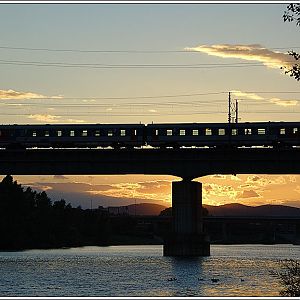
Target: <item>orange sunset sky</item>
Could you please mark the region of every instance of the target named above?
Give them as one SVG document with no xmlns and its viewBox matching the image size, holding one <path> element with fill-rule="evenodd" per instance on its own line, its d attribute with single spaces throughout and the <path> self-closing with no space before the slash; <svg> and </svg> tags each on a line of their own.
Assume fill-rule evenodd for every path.
<svg viewBox="0 0 300 300">
<path fill-rule="evenodd" d="M 300 83 L 284 74 L 280 67 L 290 66 L 292 61 L 287 51 L 300 49 L 299 37 L 300 29 L 293 23 L 284 23 L 282 17 L 287 4 L 170 4 L 124 4 L 120 5 L 106 4 L 68 4 L 52 5 L 34 4 L 1 4 L 0 15 L 0 49 L 1 55 L 0 90 L 1 124 L 117 123 L 204 122 L 227 122 L 227 92 L 232 91 L 233 100 L 239 99 L 240 122 L 263 121 L 300 121 Z M 171 206 L 171 182 L 180 178 L 169 176 L 136 175 L 124 176 L 87 176 L 13 176 L 18 182 L 38 190 L 45 190 L 54 201 L 62 198 L 76 206 L 90 207 L 91 200 L 93 207 L 123 205 L 144 202 L 150 202 Z M 247 175 L 228 176 L 216 175 L 195 179 L 203 183 L 203 203 L 217 205 L 236 202 L 249 205 L 282 204 L 300 207 L 300 175 Z"/>
</svg>

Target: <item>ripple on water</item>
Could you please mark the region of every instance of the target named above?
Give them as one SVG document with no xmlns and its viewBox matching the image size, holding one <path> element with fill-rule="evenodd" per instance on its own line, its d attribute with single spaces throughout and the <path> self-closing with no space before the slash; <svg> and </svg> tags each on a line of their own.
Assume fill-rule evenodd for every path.
<svg viewBox="0 0 300 300">
<path fill-rule="evenodd" d="M 162 256 L 162 246 L 125 246 L 103 247 L 88 247 L 53 250 L 35 250 L 19 252 L 0 252 L 0 263 L 1 267 L 0 280 L 0 296 L 6 296 L 164 296 L 278 296 L 279 286 L 275 278 L 270 275 L 270 271 L 278 268 L 278 258 L 298 258 L 300 253 L 300 247 L 287 245 L 265 246 L 253 245 L 216 246 L 212 245 L 211 257 L 197 258 L 174 258 Z"/>
</svg>

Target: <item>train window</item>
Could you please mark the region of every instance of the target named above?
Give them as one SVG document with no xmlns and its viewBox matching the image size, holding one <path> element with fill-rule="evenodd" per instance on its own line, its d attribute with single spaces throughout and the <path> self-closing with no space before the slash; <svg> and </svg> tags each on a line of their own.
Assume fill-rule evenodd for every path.
<svg viewBox="0 0 300 300">
<path fill-rule="evenodd" d="M 44 134 L 45 137 L 49 137 L 49 131 L 45 131 Z"/>
<path fill-rule="evenodd" d="M 70 136 L 73 137 L 75 136 L 75 131 L 73 130 L 70 131 Z"/>
<path fill-rule="evenodd" d="M 62 131 L 60 130 L 57 131 L 57 136 L 60 137 L 62 136 Z"/>
<path fill-rule="evenodd" d="M 87 132 L 88 134 L 87 130 L 83 130 L 82 132 L 82 136 L 87 136 Z"/>
<path fill-rule="evenodd" d="M 137 134 L 137 130 L 135 128 L 134 133 L 135 137 Z"/>
<path fill-rule="evenodd" d="M 100 130 L 96 130 L 94 134 L 94 136 L 99 137 L 100 135 Z"/>
<path fill-rule="evenodd" d="M 280 133 L 279 131 L 280 135 L 284 135 L 285 133 L 285 128 L 280 128 Z"/>
<path fill-rule="evenodd" d="M 231 134 L 233 135 L 237 135 L 238 133 L 238 129 L 232 129 Z"/>
<path fill-rule="evenodd" d="M 212 135 L 212 129 L 210 128 L 206 128 L 205 131 L 205 135 Z"/>
<path fill-rule="evenodd" d="M 218 131 L 218 135 L 225 135 L 225 129 L 219 129 Z"/>
<path fill-rule="evenodd" d="M 251 135 L 252 133 L 252 129 L 250 128 L 245 128 L 245 132 L 244 130 L 245 135 Z"/>
<path fill-rule="evenodd" d="M 293 134 L 297 134 L 298 132 L 298 128 L 293 128 Z M 1 132 L 0 134 L 1 136 Z"/>
<path fill-rule="evenodd" d="M 171 129 L 167 129 L 167 136 L 172 136 L 173 134 L 173 130 Z"/>
<path fill-rule="evenodd" d="M 37 135 L 36 131 L 33 131 L 32 134 L 33 137 L 36 137 Z"/>
<path fill-rule="evenodd" d="M 125 129 L 121 129 L 120 132 L 121 137 L 122 136 L 126 136 L 126 130 Z"/>
<path fill-rule="evenodd" d="M 257 132 L 259 136 L 260 135 L 264 135 L 266 132 L 265 128 L 258 128 Z"/>
<path fill-rule="evenodd" d="M 108 136 L 113 136 L 113 130 L 108 130 L 107 135 Z"/>
<path fill-rule="evenodd" d="M 179 132 L 180 137 L 181 136 L 185 136 L 186 132 L 185 129 L 181 129 Z"/>
<path fill-rule="evenodd" d="M 199 130 L 197 129 L 193 129 L 192 131 L 192 135 L 195 136 L 199 135 Z"/>
<path fill-rule="evenodd" d="M 157 128 L 155 131 L 155 135 L 158 136 L 159 134 L 159 132 Z"/>
</svg>

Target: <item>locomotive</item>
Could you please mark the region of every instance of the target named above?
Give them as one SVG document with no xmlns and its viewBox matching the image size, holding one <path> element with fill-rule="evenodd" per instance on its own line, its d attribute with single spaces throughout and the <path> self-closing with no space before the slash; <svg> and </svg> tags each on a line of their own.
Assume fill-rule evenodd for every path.
<svg viewBox="0 0 300 300">
<path fill-rule="evenodd" d="M 71 124 L 19 125 L 0 125 L 0 148 L 10 149 L 15 148 L 95 148 L 100 147 L 104 148 L 111 147 L 116 149 L 121 148 L 140 148 L 144 146 L 149 146 L 157 148 L 163 148 L 170 147 L 174 148 L 187 147 L 243 147 L 261 146 L 268 147 L 278 147 L 283 146 L 287 147 L 300 146 L 300 122 L 246 122 L 244 123 L 172 123 L 150 124 Z"/>
</svg>

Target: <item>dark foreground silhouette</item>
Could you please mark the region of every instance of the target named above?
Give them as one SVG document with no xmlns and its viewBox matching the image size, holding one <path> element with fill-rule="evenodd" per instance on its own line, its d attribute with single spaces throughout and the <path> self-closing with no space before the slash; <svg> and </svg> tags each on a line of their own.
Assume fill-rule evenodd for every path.
<svg viewBox="0 0 300 300">
<path fill-rule="evenodd" d="M 134 241 L 136 231 L 135 230 L 136 221 L 133 217 L 125 216 L 114 217 L 109 215 L 108 212 L 100 208 L 92 210 L 87 209 L 85 210 L 80 207 L 74 208 L 63 200 L 52 202 L 45 192 L 38 192 L 34 191 L 29 187 L 25 189 L 8 175 L 4 178 L 0 184 L 0 250 L 17 250 L 37 248 L 48 248 L 71 247 L 89 245 L 107 245 L 124 243 L 128 243 L 127 235 L 131 235 L 131 240 Z M 137 237 L 141 238 L 141 234 L 137 233 Z"/>
<path fill-rule="evenodd" d="M 168 236 L 172 229 L 171 219 L 172 209 L 143 203 L 132 206 L 91 209 L 74 208 L 63 200 L 52 202 L 45 192 L 36 192 L 29 187 L 25 189 L 10 176 L 6 176 L 0 183 L 0 250 L 18 250 L 38 248 L 50 248 L 73 247 L 91 245 L 99 246 L 145 244 L 162 244 L 164 237 Z M 220 207 L 204 206 L 202 213 L 204 217 L 204 230 L 209 235 L 212 244 L 231 244 L 254 243 L 263 244 L 286 243 L 300 244 L 300 222 L 299 209 L 290 207 L 274 206 L 249 207 L 238 204 L 231 204 Z M 275 216 L 275 218 L 268 219 L 261 218 L 251 219 L 251 216 Z M 221 215 L 230 217 L 221 221 L 217 217 Z M 276 218 L 279 214 L 286 217 Z M 162 210 L 158 216 L 158 208 Z M 239 219 L 234 217 L 243 216 Z"/>
</svg>

